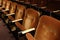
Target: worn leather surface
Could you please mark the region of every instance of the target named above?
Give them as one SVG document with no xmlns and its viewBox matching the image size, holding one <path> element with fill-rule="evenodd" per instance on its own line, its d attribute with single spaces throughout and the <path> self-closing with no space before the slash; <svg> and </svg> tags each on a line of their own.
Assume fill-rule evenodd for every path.
<svg viewBox="0 0 60 40">
<path fill-rule="evenodd" d="M 35 10 L 31 8 L 28 8 L 25 12 L 24 20 L 23 21 L 23 27 L 24 25 L 25 29 L 28 29 L 34 27 L 36 28 L 38 22 L 39 14 L 38 16 L 38 11 Z"/>
<path fill-rule="evenodd" d="M 38 40 L 60 40 L 59 36 L 60 38 L 60 21 L 51 17 L 47 16 L 42 16 L 39 21 L 39 24 L 38 24 L 35 34 L 36 32 L 35 37 L 35 39 Z"/>
</svg>

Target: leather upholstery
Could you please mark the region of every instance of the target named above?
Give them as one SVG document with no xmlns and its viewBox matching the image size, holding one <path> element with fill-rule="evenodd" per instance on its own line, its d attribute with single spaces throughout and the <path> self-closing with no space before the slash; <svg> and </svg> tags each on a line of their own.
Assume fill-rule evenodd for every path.
<svg viewBox="0 0 60 40">
<path fill-rule="evenodd" d="M 23 19 L 23 24 L 26 30 L 27 29 L 32 28 L 32 27 L 36 27 L 38 22 L 39 14 L 38 16 L 38 11 L 35 10 L 31 8 L 28 8 L 25 12 L 24 21 Z"/>
<path fill-rule="evenodd" d="M 6 5 L 5 10 L 9 10 L 11 2 L 12 1 L 7 1 Z"/>
<path fill-rule="evenodd" d="M 41 17 L 39 20 L 39 22 L 37 27 L 34 38 L 33 37 L 31 37 L 31 34 L 26 34 L 27 37 L 29 40 L 32 40 L 33 39 L 33 40 L 60 40 L 60 21 L 49 16 L 46 16 L 46 15 Z M 32 39 L 29 38 L 32 38 Z M 29 36 L 30 36 L 30 37 Z"/>
<path fill-rule="evenodd" d="M 3 8 L 5 8 L 7 0 L 3 0 L 2 7 Z"/>
<path fill-rule="evenodd" d="M 24 14 L 26 7 L 24 6 L 19 4 L 18 6 L 17 4 L 17 8 L 15 16 L 15 20 L 20 19 L 22 19 L 25 13 Z"/>
<path fill-rule="evenodd" d="M 0 0 L 0 6 L 2 6 L 2 0 Z"/>
<path fill-rule="evenodd" d="M 60 36 L 59 37 L 60 34 L 60 21 L 58 21 L 58 20 L 48 16 L 42 16 L 40 19 L 38 26 L 36 30 L 35 39 L 38 40 L 60 40 L 60 37 L 59 39 Z"/>
<path fill-rule="evenodd" d="M 38 14 L 39 12 L 31 8 L 29 8 L 25 10 L 25 14 L 23 19 L 23 23 L 21 24 L 18 22 L 15 23 L 18 28 L 22 30 L 26 30 L 34 27 L 35 29 L 37 26 L 37 24 L 39 20 L 39 15 Z"/>
<path fill-rule="evenodd" d="M 11 2 L 10 13 L 14 13 L 16 9 L 17 3 L 13 2 L 15 3 Z"/>
</svg>

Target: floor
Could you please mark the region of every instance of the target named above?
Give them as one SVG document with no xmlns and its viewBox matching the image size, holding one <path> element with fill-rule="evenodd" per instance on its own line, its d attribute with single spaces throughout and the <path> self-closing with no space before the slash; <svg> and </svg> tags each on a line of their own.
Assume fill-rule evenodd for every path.
<svg viewBox="0 0 60 40">
<path fill-rule="evenodd" d="M 15 39 L 11 33 L 9 33 L 9 30 L 8 30 L 6 25 L 4 23 L 0 17 L 0 40 L 15 40 Z"/>
<path fill-rule="evenodd" d="M 15 40 L 15 37 L 11 34 L 13 33 L 8 33 L 10 32 L 5 24 L 0 17 L 0 40 Z M 19 37 L 19 40 L 27 40 L 25 36 L 21 36 L 23 37 Z"/>
</svg>

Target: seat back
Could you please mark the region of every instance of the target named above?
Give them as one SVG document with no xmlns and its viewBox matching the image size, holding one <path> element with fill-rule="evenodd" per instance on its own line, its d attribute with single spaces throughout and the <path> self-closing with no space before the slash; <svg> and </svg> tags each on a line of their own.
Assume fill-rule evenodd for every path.
<svg viewBox="0 0 60 40">
<path fill-rule="evenodd" d="M 60 21 L 49 16 L 44 15 L 46 16 L 41 16 L 41 17 L 38 24 L 35 34 L 35 39 L 38 40 L 60 40 Z"/>
<path fill-rule="evenodd" d="M 12 1 L 7 1 L 6 4 L 5 10 L 9 10 L 11 2 Z"/>
<path fill-rule="evenodd" d="M 4 0 L 0 0 L 0 6 L 2 6 L 2 1 Z"/>
<path fill-rule="evenodd" d="M 11 3 L 10 9 L 9 13 L 12 14 L 10 13 L 15 13 L 16 8 L 17 4 L 18 3 L 12 2 Z"/>
<path fill-rule="evenodd" d="M 5 8 L 7 0 L 1 0 L 3 1 L 2 4 L 2 8 Z"/>
<path fill-rule="evenodd" d="M 19 4 L 18 6 L 17 4 L 17 8 L 15 17 L 16 21 L 18 19 L 22 19 L 24 15 L 26 7 L 22 5 Z"/>
<path fill-rule="evenodd" d="M 38 22 L 39 15 L 38 14 L 39 12 L 31 8 L 29 8 L 25 11 L 25 15 L 23 21 L 23 25 L 25 28 L 26 29 L 33 28 L 31 27 L 36 27 Z"/>
</svg>

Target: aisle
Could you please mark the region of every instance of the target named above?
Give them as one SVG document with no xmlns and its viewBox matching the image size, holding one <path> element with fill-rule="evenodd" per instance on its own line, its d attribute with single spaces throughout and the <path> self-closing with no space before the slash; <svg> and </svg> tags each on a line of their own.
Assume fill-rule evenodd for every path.
<svg viewBox="0 0 60 40">
<path fill-rule="evenodd" d="M 9 31 L 6 26 L 0 18 L 0 40 L 15 40 L 15 39 L 12 34 L 9 34 Z"/>
</svg>

